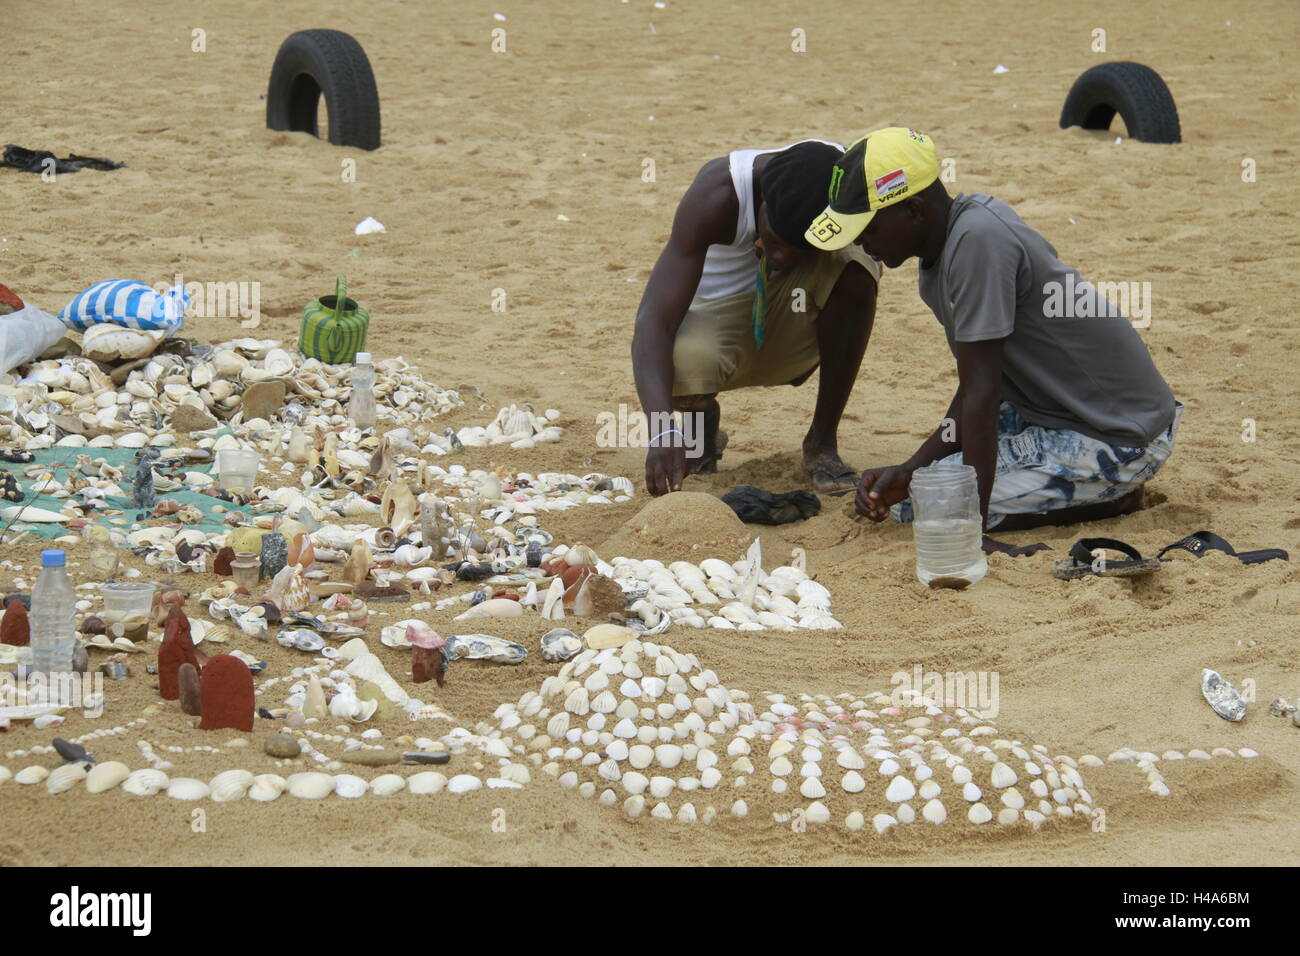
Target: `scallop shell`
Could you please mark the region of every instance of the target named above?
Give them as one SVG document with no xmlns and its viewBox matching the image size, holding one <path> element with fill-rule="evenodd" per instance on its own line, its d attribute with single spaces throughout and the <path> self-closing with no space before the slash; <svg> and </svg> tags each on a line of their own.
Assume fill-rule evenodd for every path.
<svg viewBox="0 0 1300 956">
<path fill-rule="evenodd" d="M 193 801 L 206 798 L 211 793 L 208 784 L 193 778 L 175 778 L 170 781 L 167 790 L 167 794 L 170 798 L 186 801 Z"/>
<path fill-rule="evenodd" d="M 39 783 L 45 780 L 49 774 L 49 770 L 43 766 L 36 765 L 23 768 L 14 777 L 14 782 L 20 784 L 27 785 L 31 785 Z"/>
<path fill-rule="evenodd" d="M 317 772 L 306 772 L 292 775 L 287 780 L 288 792 L 293 796 L 303 799 L 322 799 L 326 797 L 334 790 L 334 778 L 329 774 Z"/>
<path fill-rule="evenodd" d="M 211 795 L 214 802 L 233 802 L 243 798 L 246 794 L 254 779 L 254 775 L 249 771 L 241 769 L 234 769 L 220 773 L 213 777 L 209 784 Z"/>
<path fill-rule="evenodd" d="M 433 771 L 424 771 L 412 775 L 407 782 L 407 788 L 412 794 L 423 795 L 438 793 L 446 786 L 447 778 L 443 774 Z"/>
<path fill-rule="evenodd" d="M 85 779 L 87 775 L 86 765 L 82 763 L 69 763 L 56 768 L 47 776 L 45 783 L 47 791 L 51 794 L 59 794 L 71 789 L 79 782 Z"/>
<path fill-rule="evenodd" d="M 358 798 L 363 796 L 370 787 L 369 783 L 361 777 L 350 774 L 339 774 L 334 777 L 334 792 L 339 796 L 345 798 Z"/>
<path fill-rule="evenodd" d="M 398 775 L 389 773 L 375 778 L 370 784 L 371 791 L 378 796 L 390 796 L 405 788 L 406 784 L 405 779 Z"/>
<path fill-rule="evenodd" d="M 122 784 L 122 789 L 129 793 L 140 796 L 152 796 L 169 786 L 169 777 L 164 773 L 154 769 L 142 769 L 129 774 Z"/>
<path fill-rule="evenodd" d="M 255 777 L 247 792 L 248 798 L 260 802 L 270 802 L 278 798 L 285 790 L 288 782 L 281 776 L 274 774 L 263 774 Z"/>
<path fill-rule="evenodd" d="M 89 771 L 86 778 L 86 791 L 91 794 L 98 794 L 118 787 L 130 774 L 129 768 L 123 762 L 111 761 L 102 764 L 98 764 Z"/>
</svg>

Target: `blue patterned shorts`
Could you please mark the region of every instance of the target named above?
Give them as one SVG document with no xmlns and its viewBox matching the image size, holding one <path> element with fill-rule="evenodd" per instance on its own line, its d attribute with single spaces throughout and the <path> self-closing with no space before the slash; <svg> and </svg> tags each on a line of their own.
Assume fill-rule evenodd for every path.
<svg viewBox="0 0 1300 956">
<path fill-rule="evenodd" d="M 1010 403 L 1000 404 L 997 459 L 987 527 L 995 528 L 1005 514 L 1045 514 L 1053 510 L 1107 501 L 1126 495 L 1153 477 L 1171 454 L 1184 407 L 1177 402 L 1171 426 L 1145 446 L 1133 447 L 1112 445 L 1071 430 L 1044 427 L 1025 422 Z M 913 521 L 910 499 L 893 506 L 890 517 L 899 522 Z M 959 452 L 941 461 L 961 464 L 962 456 Z"/>
</svg>

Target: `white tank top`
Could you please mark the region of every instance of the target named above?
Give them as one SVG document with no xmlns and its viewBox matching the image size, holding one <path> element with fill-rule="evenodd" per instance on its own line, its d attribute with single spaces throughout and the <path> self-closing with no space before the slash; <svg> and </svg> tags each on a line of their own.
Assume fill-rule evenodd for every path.
<svg viewBox="0 0 1300 956">
<path fill-rule="evenodd" d="M 708 248 L 702 274 L 695 295 L 695 299 L 708 301 L 754 290 L 759 262 L 752 251 L 757 235 L 753 198 L 753 168 L 756 157 L 763 154 L 781 152 L 790 146 L 776 148 L 735 150 L 729 154 L 729 167 L 732 181 L 738 200 L 738 214 L 735 238 L 729 245 L 713 244 Z M 818 142 L 833 146 L 843 152 L 844 147 L 832 141 L 812 139 L 799 142 Z"/>
</svg>

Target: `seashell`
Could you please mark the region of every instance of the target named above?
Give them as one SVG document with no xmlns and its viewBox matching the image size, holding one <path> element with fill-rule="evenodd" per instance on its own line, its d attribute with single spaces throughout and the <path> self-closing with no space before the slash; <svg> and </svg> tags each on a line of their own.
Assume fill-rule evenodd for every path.
<svg viewBox="0 0 1300 956">
<path fill-rule="evenodd" d="M 243 798 L 254 781 L 254 775 L 249 771 L 241 769 L 234 769 L 222 772 L 213 777 L 209 784 L 210 793 L 214 802 L 233 802 Z"/>
<path fill-rule="evenodd" d="M 405 567 L 412 567 L 422 564 L 430 559 L 433 555 L 433 547 L 419 547 L 408 544 L 397 548 L 393 553 L 393 563 L 398 566 Z"/>
<path fill-rule="evenodd" d="M 375 714 L 379 704 L 378 700 L 360 700 L 357 696 L 355 691 L 349 687 L 344 687 L 339 690 L 329 704 L 329 711 L 331 715 L 358 723 L 368 720 Z"/>
<path fill-rule="evenodd" d="M 186 801 L 193 801 L 203 799 L 209 796 L 210 790 L 208 784 L 193 778 L 174 778 L 168 783 L 167 794 L 170 798 Z"/>
<path fill-rule="evenodd" d="M 370 788 L 370 784 L 363 778 L 350 774 L 340 774 L 334 776 L 334 792 L 340 797 L 352 799 L 362 797 Z"/>
<path fill-rule="evenodd" d="M 283 793 L 287 786 L 287 781 L 281 776 L 274 774 L 263 774 L 255 777 L 252 784 L 247 791 L 247 795 L 250 799 L 261 802 L 269 802 L 275 800 Z"/>
<path fill-rule="evenodd" d="M 489 660 L 500 663 L 519 663 L 527 658 L 527 650 L 521 645 L 488 634 L 471 634 L 467 635 L 455 635 L 448 638 L 445 646 L 448 659 L 452 661 L 463 659 Z"/>
<path fill-rule="evenodd" d="M 302 799 L 322 799 L 328 796 L 334 789 L 334 778 L 329 774 L 317 772 L 306 772 L 292 775 L 286 781 L 289 794 Z"/>
<path fill-rule="evenodd" d="M 311 593 L 310 588 L 300 566 L 296 564 L 288 564 L 277 572 L 268 591 L 267 596 L 284 614 L 303 610 L 308 607 L 311 601 Z"/>
<path fill-rule="evenodd" d="M 596 566 L 600 559 L 591 548 L 583 544 L 576 544 L 565 552 L 563 557 L 566 564 L 571 567 L 580 566 Z"/>
<path fill-rule="evenodd" d="M 476 776 L 465 774 L 461 774 L 452 777 L 447 783 L 446 788 L 449 792 L 459 794 L 482 789 L 482 780 Z"/>
<path fill-rule="evenodd" d="M 45 780 L 47 792 L 51 794 L 59 794 L 71 789 L 79 782 L 87 778 L 87 769 L 85 763 L 67 763 L 56 768 L 48 774 Z"/>
<path fill-rule="evenodd" d="M 396 774 L 389 773 L 375 778 L 370 784 L 371 791 L 378 796 L 390 796 L 405 788 L 406 782 L 404 778 Z"/>
<path fill-rule="evenodd" d="M 1216 714 L 1229 721 L 1241 721 L 1246 714 L 1247 704 L 1245 699 L 1234 686 L 1222 678 L 1219 673 L 1211 669 L 1203 669 L 1201 687 L 1204 698 L 1209 703 Z"/>
<path fill-rule="evenodd" d="M 19 505 L 0 510 L 0 517 L 8 521 L 20 521 L 30 523 L 61 523 L 70 520 L 68 515 L 28 505 L 24 506 Z"/>
<path fill-rule="evenodd" d="M 543 635 L 540 640 L 544 660 L 555 663 L 566 661 L 577 655 L 583 648 L 582 640 L 573 631 L 562 628 L 556 628 Z"/>
<path fill-rule="evenodd" d="M 129 774 L 120 787 L 125 791 L 138 796 L 152 796 L 168 787 L 170 781 L 167 775 L 159 770 L 151 769 L 142 769 Z"/>
<path fill-rule="evenodd" d="M 407 781 L 407 790 L 413 794 L 426 795 L 440 792 L 447 785 L 447 778 L 443 774 L 433 771 L 424 771 L 412 775 Z"/>
<path fill-rule="evenodd" d="M 266 355 L 263 364 L 264 369 L 272 376 L 279 377 L 289 375 L 295 370 L 295 363 L 292 357 L 288 352 L 278 348 L 272 348 Z"/>
<path fill-rule="evenodd" d="M 109 323 L 92 324 L 82 335 L 82 354 L 93 361 L 112 362 L 146 357 L 152 354 L 166 337 L 167 332 L 132 329 Z"/>
<path fill-rule="evenodd" d="M 129 768 L 123 763 L 115 761 L 110 761 L 94 766 L 88 773 L 86 779 L 86 789 L 89 794 L 96 794 L 106 792 L 117 787 L 125 781 L 130 774 Z"/>
<path fill-rule="evenodd" d="M 384 493 L 380 508 L 381 519 L 386 526 L 390 527 L 400 539 L 414 524 L 419 514 L 420 506 L 410 487 L 403 482 L 390 481 Z"/>
<path fill-rule="evenodd" d="M 49 770 L 43 766 L 33 765 L 20 770 L 13 778 L 15 783 L 25 785 L 33 785 L 44 781 L 49 775 Z"/>
<path fill-rule="evenodd" d="M 461 614 L 456 616 L 453 620 L 463 620 L 488 617 L 496 618 L 517 617 L 524 615 L 523 607 L 520 602 L 504 598 L 497 598 L 483 601 Z"/>
</svg>

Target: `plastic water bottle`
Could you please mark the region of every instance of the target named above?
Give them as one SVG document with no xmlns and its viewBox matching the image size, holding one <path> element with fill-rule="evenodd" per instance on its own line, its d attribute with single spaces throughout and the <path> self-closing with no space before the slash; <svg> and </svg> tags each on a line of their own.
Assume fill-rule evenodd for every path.
<svg viewBox="0 0 1300 956">
<path fill-rule="evenodd" d="M 976 470 L 971 466 L 962 464 L 936 464 L 918 469 L 913 473 L 909 488 L 914 516 L 914 531 L 918 579 L 928 587 L 965 588 L 980 581 L 987 573 L 987 559 L 982 549 L 983 524 L 980 510 Z"/>
<path fill-rule="evenodd" d="M 46 550 L 41 553 L 42 571 L 32 593 L 31 640 L 34 670 L 46 674 L 69 673 L 73 668 L 72 663 L 76 640 L 74 621 L 76 597 L 66 570 L 66 556 L 63 550 Z"/>
<path fill-rule="evenodd" d="M 376 423 L 376 411 L 373 387 L 376 380 L 370 354 L 366 352 L 358 352 L 350 378 L 351 394 L 348 410 L 348 415 L 356 426 L 361 429 L 373 428 Z"/>
</svg>

